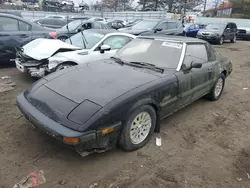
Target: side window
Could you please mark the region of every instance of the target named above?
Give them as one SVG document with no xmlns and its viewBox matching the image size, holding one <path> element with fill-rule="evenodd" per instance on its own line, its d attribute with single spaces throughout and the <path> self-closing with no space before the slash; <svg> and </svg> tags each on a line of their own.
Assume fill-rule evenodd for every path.
<svg viewBox="0 0 250 188">
<path fill-rule="evenodd" d="M 104 40 L 103 44 L 109 45 L 111 47 L 111 51 L 113 49 L 119 49 L 121 48 L 132 40 L 130 37 L 122 36 L 120 36 L 116 35 L 118 36 L 114 36 L 108 37 L 108 38 Z"/>
<path fill-rule="evenodd" d="M 168 22 L 167 25 L 167 29 L 176 29 L 177 27 L 177 26 L 176 22 Z"/>
<path fill-rule="evenodd" d="M 200 27 L 200 25 L 196 24 L 194 25 L 194 29 L 199 29 Z"/>
<path fill-rule="evenodd" d="M 18 21 L 14 19 L 5 17 L 0 17 L 0 31 L 19 31 L 18 26 Z"/>
<path fill-rule="evenodd" d="M 28 24 L 21 21 L 19 21 L 19 30 L 22 31 L 27 31 L 31 30 L 31 25 Z"/>
<path fill-rule="evenodd" d="M 93 24 L 93 28 L 96 29 L 103 29 L 102 24 L 98 22 L 94 22 Z"/>
<path fill-rule="evenodd" d="M 187 45 L 186 52 L 183 64 L 183 66 L 190 67 L 192 62 L 200 63 L 204 63 L 208 61 L 207 50 L 204 44 L 193 44 L 191 45 Z"/>
<path fill-rule="evenodd" d="M 86 29 L 85 30 L 89 29 L 93 28 L 92 27 L 91 23 L 86 23 L 82 25 L 82 28 Z"/>
<path fill-rule="evenodd" d="M 195 29 L 195 25 L 190 25 L 189 28 L 191 30 Z"/>
<path fill-rule="evenodd" d="M 237 27 L 235 23 L 231 23 L 231 27 L 232 29 L 236 29 Z"/>
<path fill-rule="evenodd" d="M 229 24 L 231 23 L 227 24 L 226 28 L 231 28 L 231 24 Z"/>
<path fill-rule="evenodd" d="M 165 22 L 160 23 L 157 27 L 157 29 L 159 29 L 166 30 L 167 28 L 167 23 Z"/>
</svg>

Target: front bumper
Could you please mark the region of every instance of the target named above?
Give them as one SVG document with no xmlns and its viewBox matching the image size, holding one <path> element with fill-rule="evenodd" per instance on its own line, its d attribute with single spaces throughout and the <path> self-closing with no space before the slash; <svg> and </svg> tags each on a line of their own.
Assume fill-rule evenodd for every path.
<svg viewBox="0 0 250 188">
<path fill-rule="evenodd" d="M 31 104 L 25 97 L 23 93 L 17 96 L 17 105 L 20 110 L 25 116 L 35 127 L 39 129 L 43 132 L 52 137 L 67 145 L 73 146 L 78 152 L 88 151 L 86 152 L 101 151 L 106 150 L 115 146 L 116 144 L 117 137 L 120 131 L 121 123 L 113 124 L 115 125 L 108 126 L 108 128 L 114 128 L 114 131 L 111 133 L 103 135 L 102 130 L 82 132 L 76 131 L 66 127 L 54 121 L 42 113 Z M 64 142 L 64 137 L 71 138 L 79 138 L 79 144 L 71 144 Z"/>
<path fill-rule="evenodd" d="M 197 35 L 197 38 L 212 42 L 216 42 L 216 41 L 220 40 L 220 36 L 214 35 Z"/>
</svg>

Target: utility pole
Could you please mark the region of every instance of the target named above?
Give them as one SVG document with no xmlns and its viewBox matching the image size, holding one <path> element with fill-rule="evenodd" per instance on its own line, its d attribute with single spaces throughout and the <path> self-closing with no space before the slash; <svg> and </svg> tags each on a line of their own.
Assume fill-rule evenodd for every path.
<svg viewBox="0 0 250 188">
<path fill-rule="evenodd" d="M 184 16 L 186 14 L 187 4 L 187 0 L 185 0 L 184 3 Z"/>
<path fill-rule="evenodd" d="M 203 16 L 205 16 L 205 13 L 207 4 L 207 0 L 204 0 L 204 7 Z"/>
</svg>

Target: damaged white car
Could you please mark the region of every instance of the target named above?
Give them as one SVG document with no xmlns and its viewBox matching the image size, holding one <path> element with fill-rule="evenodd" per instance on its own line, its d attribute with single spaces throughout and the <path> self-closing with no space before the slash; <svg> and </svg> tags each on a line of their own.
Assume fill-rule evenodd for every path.
<svg viewBox="0 0 250 188">
<path fill-rule="evenodd" d="M 41 39 L 37 39 L 25 45 L 21 48 L 17 50 L 17 56 L 15 60 L 16 65 L 17 69 L 23 72 L 28 72 L 32 77 L 36 78 L 40 78 L 52 72 L 58 71 L 75 65 L 82 64 L 87 62 L 99 60 L 103 59 L 107 59 L 114 55 L 118 49 L 122 48 L 122 47 L 135 38 L 135 36 L 130 34 L 122 33 L 112 30 L 103 30 L 92 29 L 88 30 L 85 30 L 74 35 L 68 39 L 64 42 L 59 40 Z"/>
</svg>

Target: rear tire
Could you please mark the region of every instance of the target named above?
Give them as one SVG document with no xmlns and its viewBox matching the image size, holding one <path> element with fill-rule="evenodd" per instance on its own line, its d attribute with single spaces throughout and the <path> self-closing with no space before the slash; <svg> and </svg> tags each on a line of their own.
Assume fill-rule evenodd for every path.
<svg viewBox="0 0 250 188">
<path fill-rule="evenodd" d="M 144 105 L 140 107 L 139 107 L 131 112 L 128 117 L 123 127 L 119 140 L 119 147 L 127 151 L 132 151 L 141 148 L 147 144 L 151 137 L 154 131 L 156 124 L 156 113 L 153 107 L 148 105 Z"/>
<path fill-rule="evenodd" d="M 219 78 L 218 78 L 210 92 L 206 97 L 207 98 L 212 101 L 215 101 L 219 99 L 220 98 L 224 88 L 225 82 L 225 76 L 222 72 Z"/>
<path fill-rule="evenodd" d="M 230 40 L 231 43 L 235 43 L 236 41 L 236 34 L 233 39 Z"/>
</svg>

